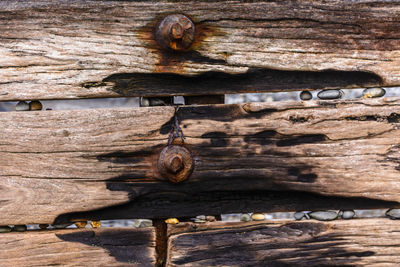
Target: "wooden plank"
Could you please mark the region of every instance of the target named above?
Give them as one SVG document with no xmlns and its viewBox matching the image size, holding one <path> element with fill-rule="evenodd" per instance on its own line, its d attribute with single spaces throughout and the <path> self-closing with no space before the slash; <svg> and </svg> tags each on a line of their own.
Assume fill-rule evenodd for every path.
<svg viewBox="0 0 400 267">
<path fill-rule="evenodd" d="M 100 229 L 72 229 L 58 230 L 30 231 L 22 233 L 13 232 L 5 234 L 1 234 L 0 243 L 2 248 L 0 252 L 1 266 L 154 266 L 156 261 L 155 248 L 155 232 L 153 228 L 102 228 Z"/>
<path fill-rule="evenodd" d="M 29 99 L 50 99 L 129 96 L 218 94 L 261 91 L 312 89 L 369 86 L 400 86 L 399 1 L 342 0 L 328 1 L 167 1 L 58 1 L 9 0 L 0 2 L 0 56 L 0 100 Z M 163 16 L 171 13 L 184 13 L 194 20 L 197 30 L 196 41 L 189 53 L 173 53 L 160 49 L 153 35 L 154 27 Z"/>
<path fill-rule="evenodd" d="M 175 184 L 162 180 L 155 167 L 159 151 L 167 145 L 169 135 L 174 119 L 174 107 L 162 107 L 65 111 L 9 112 L 0 114 L 0 123 L 7 126 L 0 129 L 0 178 L 0 224 L 52 222 L 56 218 L 70 212 L 87 211 L 109 207 L 108 212 L 114 217 L 137 217 L 152 218 L 182 211 L 181 217 L 209 207 L 209 212 L 216 214 L 226 211 L 250 211 L 253 204 L 258 210 L 298 209 L 308 205 L 315 208 L 330 204 L 335 207 L 365 202 L 374 207 L 391 206 L 396 203 L 376 202 L 372 200 L 399 201 L 399 148 L 400 98 L 384 98 L 348 101 L 330 101 L 255 103 L 235 105 L 218 105 L 181 107 L 177 114 L 185 138 L 185 144 L 193 153 L 196 167 L 188 180 L 180 184 Z M 114 205 L 125 204 L 131 201 L 131 209 L 116 209 Z M 199 203 L 205 203 L 204 208 L 188 212 Z M 314 194 L 334 198 L 318 202 L 319 197 Z M 296 203 L 303 198 L 315 203 Z M 265 204 L 270 201 L 273 205 L 269 207 Z"/>
<path fill-rule="evenodd" d="M 203 224 L 186 223 L 175 226 L 169 224 L 168 254 L 166 266 L 318 266 L 393 266 L 400 261 L 399 234 L 400 222 L 387 219 L 354 219 L 352 220 L 340 220 L 329 222 L 307 221 L 287 221 L 265 222 L 233 223 L 220 222 Z"/>
</svg>

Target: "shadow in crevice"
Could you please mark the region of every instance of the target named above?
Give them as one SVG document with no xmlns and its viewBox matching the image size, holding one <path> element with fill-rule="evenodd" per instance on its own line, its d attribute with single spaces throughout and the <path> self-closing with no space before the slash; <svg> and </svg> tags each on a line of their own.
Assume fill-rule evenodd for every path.
<svg viewBox="0 0 400 267">
<path fill-rule="evenodd" d="M 158 96 L 175 94 L 176 95 L 213 95 L 275 91 L 289 91 L 306 89 L 351 88 L 378 86 L 384 83 L 382 78 L 374 73 L 359 71 L 339 71 L 335 70 L 313 71 L 288 71 L 263 68 L 250 68 L 247 72 L 237 74 L 215 71 L 210 71 L 195 75 L 185 75 L 177 73 L 117 73 L 109 76 L 103 79 L 103 83 L 112 83 L 113 87 L 109 89 L 122 96 Z M 91 87 L 91 83 L 86 83 L 81 85 L 87 88 Z"/>
</svg>

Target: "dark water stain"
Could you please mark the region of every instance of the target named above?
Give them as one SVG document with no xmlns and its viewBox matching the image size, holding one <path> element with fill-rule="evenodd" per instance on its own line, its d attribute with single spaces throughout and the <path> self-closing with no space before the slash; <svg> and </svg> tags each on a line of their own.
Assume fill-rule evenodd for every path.
<svg viewBox="0 0 400 267">
<path fill-rule="evenodd" d="M 108 162 L 120 164 L 135 163 L 143 162 L 144 161 L 148 158 L 152 156 L 162 149 L 163 145 L 157 145 L 150 147 L 146 148 L 132 152 L 126 152 L 118 151 L 97 155 L 96 157 L 99 162 Z"/>
<path fill-rule="evenodd" d="M 177 71 L 165 72 L 143 73 L 116 73 L 104 78 L 103 83 L 113 83 L 112 91 L 122 96 L 152 96 L 175 95 L 218 95 L 230 93 L 241 93 L 273 91 L 286 91 L 291 90 L 336 88 L 378 86 L 383 83 L 382 79 L 377 75 L 366 72 L 356 71 L 337 71 L 333 70 L 319 71 L 287 71 L 264 68 L 250 68 L 247 72 L 234 74 L 216 71 L 209 71 L 194 75 L 181 74 Z M 183 62 L 187 62 L 191 58 L 186 55 L 187 58 L 182 58 L 177 61 L 184 60 Z M 81 85 L 86 88 L 90 88 L 91 83 L 86 83 Z M 197 53 L 191 52 L 192 55 Z M 218 64 L 223 63 L 218 61 Z"/>
<path fill-rule="evenodd" d="M 228 145 L 229 141 L 229 137 L 225 132 L 221 132 L 215 131 L 217 132 L 209 132 L 202 135 L 201 134 L 201 138 L 210 138 L 210 142 L 211 146 L 216 147 L 225 147 Z"/>
<path fill-rule="evenodd" d="M 329 139 L 323 134 L 311 134 L 299 135 L 289 136 L 280 134 L 274 130 L 265 130 L 256 133 L 252 135 L 248 135 L 243 139 L 246 143 L 250 144 L 250 143 L 262 145 L 267 145 L 274 144 L 278 147 L 295 146 L 295 145 L 310 144 L 323 142 Z"/>
<path fill-rule="evenodd" d="M 109 254 L 117 261 L 121 263 L 140 263 L 140 266 L 153 266 L 152 263 L 154 260 L 150 254 L 151 250 L 148 245 L 155 242 L 151 231 L 143 229 L 128 230 L 122 229 L 101 229 L 99 230 L 93 230 L 77 231 L 72 233 L 62 234 L 55 234 L 60 239 L 69 242 L 76 242 L 91 246 L 100 247 L 108 251 Z"/>
<path fill-rule="evenodd" d="M 351 245 L 351 241 L 349 240 L 338 231 L 335 233 L 329 233 L 327 225 L 314 222 L 294 222 L 285 224 L 281 226 L 265 225 L 232 228 L 219 230 L 205 231 L 177 236 L 172 238 L 171 245 L 178 250 L 184 250 L 187 252 L 178 257 L 173 258 L 171 264 L 176 265 L 190 265 L 200 261 L 205 265 L 215 266 L 224 265 L 257 266 L 333 266 L 340 262 L 340 266 L 358 266 L 359 259 L 375 255 L 375 252 L 358 248 L 345 248 L 345 244 Z M 190 244 L 205 248 L 200 250 L 192 249 L 187 245 Z M 252 242 L 250 241 L 263 239 L 268 240 L 273 240 L 273 242 Z M 264 251 L 268 251 L 268 253 L 261 253 Z M 231 242 L 234 238 L 235 242 Z"/>
<path fill-rule="evenodd" d="M 258 132 L 252 135 L 247 135 L 244 139 L 245 142 L 250 144 L 254 144 L 265 145 L 273 144 L 274 142 L 273 138 L 275 138 L 279 136 L 279 134 L 274 130 L 263 130 L 265 131 Z"/>
<path fill-rule="evenodd" d="M 225 105 L 215 105 L 193 106 L 184 106 L 180 107 L 176 114 L 177 117 L 180 123 L 184 122 L 186 120 L 193 120 L 197 121 L 206 120 L 210 120 L 224 122 L 232 122 L 236 120 L 243 119 L 258 119 L 278 111 L 277 109 L 269 108 L 263 109 L 256 112 L 246 112 L 240 105 L 234 104 L 227 104 Z M 161 134 L 165 134 L 169 133 L 172 129 L 175 120 L 174 116 L 171 116 L 170 120 L 169 120 L 161 126 L 160 131 Z"/>
<path fill-rule="evenodd" d="M 292 137 L 285 138 L 281 140 L 280 140 L 275 144 L 279 147 L 292 146 L 304 144 L 310 144 L 323 142 L 327 140 L 327 139 L 326 135 L 322 134 L 307 134 L 303 135 L 299 135 Z"/>
<path fill-rule="evenodd" d="M 313 167 L 306 166 L 308 167 L 301 166 L 303 167 L 290 167 L 288 170 L 288 175 L 295 176 L 297 176 L 297 180 L 298 182 L 311 183 L 315 182 L 318 177 L 318 175 L 314 173 L 311 172 L 312 168 Z"/>
</svg>

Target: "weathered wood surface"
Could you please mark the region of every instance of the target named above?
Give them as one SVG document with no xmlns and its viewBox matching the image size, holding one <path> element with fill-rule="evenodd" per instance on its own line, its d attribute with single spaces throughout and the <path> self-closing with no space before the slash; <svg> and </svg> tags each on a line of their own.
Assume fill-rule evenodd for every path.
<svg viewBox="0 0 400 267">
<path fill-rule="evenodd" d="M 58 230 L 30 231 L 22 233 L 13 232 L 0 235 L 0 265 L 3 266 L 155 266 L 156 259 L 155 246 L 155 232 L 153 228 L 103 228 L 99 229 L 72 229 Z"/>
<path fill-rule="evenodd" d="M 364 202 L 374 206 L 388 206 L 396 203 L 373 203 L 373 199 L 400 202 L 399 191 L 400 187 L 399 172 L 400 98 L 395 98 L 346 101 L 330 101 L 255 103 L 236 105 L 189 106 L 180 108 L 177 114 L 185 137 L 185 144 L 193 152 L 196 166 L 191 177 L 180 185 L 158 179 L 154 166 L 160 150 L 166 145 L 174 117 L 174 107 L 164 107 L 67 111 L 14 112 L 0 113 L 0 123 L 7 126 L 0 129 L 0 215 L 0 224 L 52 222 L 59 215 L 71 212 L 86 211 L 112 206 L 107 211 L 115 217 L 145 217 L 179 216 L 191 215 L 198 210 L 204 212 L 206 208 L 213 213 L 252 211 L 252 204 L 258 210 L 300 209 L 311 203 L 298 201 L 304 197 L 312 203 L 311 208 L 320 208 L 330 202 L 332 206 L 351 205 Z M 314 195 L 304 196 L 308 193 L 333 197 L 358 198 L 354 200 L 334 199 L 319 202 Z M 125 204 L 132 201 L 125 210 L 118 210 L 112 205 Z"/>
<path fill-rule="evenodd" d="M 0 100 L 27 99 L 47 99 L 179 94 L 183 95 L 235 93 L 257 91 L 370 86 L 377 85 L 391 86 L 400 85 L 400 32 L 399 1 L 342 0 L 328 1 L 138 1 L 66 1 L 60 0 L 28 1 L 9 0 L 0 2 L 0 67 Z M 153 37 L 154 26 L 164 14 L 183 13 L 191 17 L 196 24 L 198 34 L 192 51 L 183 54 L 166 52 L 159 48 Z"/>
<path fill-rule="evenodd" d="M 396 266 L 400 261 L 400 222 L 387 219 L 354 219 L 352 220 L 341 220 L 330 222 L 306 221 L 289 221 L 234 223 L 221 222 L 204 224 L 183 223 L 175 226 L 169 224 L 168 254 L 166 266 L 318 266 Z"/>
</svg>

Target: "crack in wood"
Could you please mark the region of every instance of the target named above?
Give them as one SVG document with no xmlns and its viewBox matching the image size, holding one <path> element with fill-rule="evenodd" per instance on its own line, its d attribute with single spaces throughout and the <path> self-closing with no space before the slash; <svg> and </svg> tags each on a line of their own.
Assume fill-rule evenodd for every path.
<svg viewBox="0 0 400 267">
<path fill-rule="evenodd" d="M 362 197 L 341 197 L 323 196 L 312 193 L 296 191 L 260 191 L 216 191 L 196 190 L 199 184 L 192 183 L 178 189 L 175 185 L 164 184 L 156 187 L 148 193 L 142 192 L 140 185 L 127 183 L 118 183 L 116 187 L 111 180 L 106 187 L 113 191 L 123 191 L 128 192 L 130 199 L 128 203 L 120 205 L 116 205 L 90 211 L 66 213 L 58 216 L 54 223 L 59 224 L 71 221 L 90 220 L 103 220 L 119 218 L 123 219 L 146 218 L 155 219 L 160 218 L 179 217 L 193 217 L 200 214 L 205 214 L 216 215 L 226 213 L 257 212 L 266 212 L 333 209 L 366 209 L 399 207 L 399 203 L 391 201 L 385 201 Z"/>
<path fill-rule="evenodd" d="M 344 88 L 352 88 L 378 86 L 383 83 L 382 78 L 375 74 L 369 72 L 357 71 L 338 71 L 334 70 L 316 71 L 287 71 L 262 68 L 249 68 L 246 73 L 230 74 L 231 73 L 213 71 L 190 76 L 177 73 L 124 73 L 114 74 L 104 78 L 102 82 L 94 82 L 82 84 L 85 88 L 91 89 L 91 83 L 96 86 L 101 83 L 114 84 L 109 90 L 113 91 L 121 96 L 156 96 L 179 95 L 217 95 L 235 93 L 270 91 L 284 91 L 309 89 Z M 186 55 L 188 61 L 192 61 L 193 57 L 189 60 L 190 57 Z"/>
</svg>

